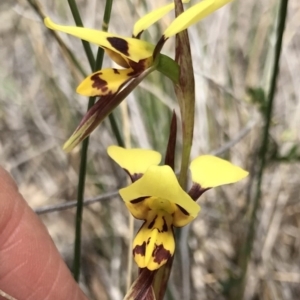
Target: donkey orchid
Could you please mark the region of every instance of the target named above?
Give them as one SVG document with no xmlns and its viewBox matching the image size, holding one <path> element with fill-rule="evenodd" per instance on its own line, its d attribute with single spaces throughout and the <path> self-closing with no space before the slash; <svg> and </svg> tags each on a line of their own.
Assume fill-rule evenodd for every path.
<svg viewBox="0 0 300 300">
<path fill-rule="evenodd" d="M 193 184 L 189 192 L 185 192 L 180 186 L 172 168 L 166 165 L 160 166 L 161 156 L 158 152 L 150 150 L 138 149 L 126 149 L 116 146 L 110 146 L 107 151 L 109 156 L 121 167 L 128 173 L 133 183 L 126 187 L 121 189 L 119 192 L 127 208 L 136 219 L 145 220 L 137 234 L 133 243 L 133 256 L 138 266 L 153 271 L 159 268 L 163 265 L 173 256 L 175 249 L 175 243 L 173 227 L 181 227 L 186 225 L 196 218 L 200 210 L 200 206 L 195 202 L 203 192 L 211 188 L 239 181 L 246 177 L 249 173 L 238 167 L 233 165 L 229 162 L 214 156 L 208 155 L 199 156 L 191 162 L 190 167 Z"/>
<path fill-rule="evenodd" d="M 45 25 L 50 29 L 60 31 L 72 35 L 81 39 L 95 44 L 104 49 L 111 59 L 124 69 L 109 68 L 100 70 L 95 72 L 84 79 L 77 89 L 77 93 L 86 96 L 99 96 L 101 98 L 87 113 L 69 140 L 64 144 L 64 150 L 69 151 L 90 134 L 100 123 L 135 87 L 143 78 L 156 69 L 176 82 L 179 73 L 178 66 L 172 59 L 159 53 L 165 42 L 171 37 L 199 21 L 232 0 L 205 0 L 188 9 L 174 20 L 166 30 L 157 44 L 155 45 L 139 39 L 143 31 L 163 17 L 163 16 L 174 8 L 173 3 L 160 8 L 146 15 L 135 23 L 132 37 L 125 37 L 118 35 L 92 29 L 70 26 L 64 26 L 56 24 L 47 17 L 44 21 Z M 121 90 L 126 84 L 129 90 L 121 94 Z M 133 83 L 134 80 L 138 80 L 136 84 Z M 190 2 L 185 0 L 184 3 Z"/>
</svg>

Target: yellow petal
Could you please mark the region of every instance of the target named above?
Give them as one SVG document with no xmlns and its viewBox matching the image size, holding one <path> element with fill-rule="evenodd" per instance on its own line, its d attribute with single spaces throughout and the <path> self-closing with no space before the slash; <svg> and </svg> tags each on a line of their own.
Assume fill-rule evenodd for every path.
<svg viewBox="0 0 300 300">
<path fill-rule="evenodd" d="M 154 197 L 141 197 L 124 203 L 128 209 L 131 213 L 136 219 L 145 220 L 147 219 L 150 211 L 157 211 L 161 210 L 170 215 L 172 215 L 173 221 L 173 227 L 182 227 L 186 225 L 191 222 L 195 217 L 191 215 L 185 210 L 180 206 L 173 203 L 168 200 L 162 198 Z M 200 208 L 198 205 L 198 211 Z"/>
<path fill-rule="evenodd" d="M 233 0 L 204 0 L 199 3 L 191 7 L 184 12 L 175 19 L 164 32 L 164 38 L 168 38 L 184 30 L 212 13 L 226 4 Z"/>
<path fill-rule="evenodd" d="M 139 199 L 135 199 L 130 202 L 125 202 L 125 204 L 127 208 L 133 216 L 135 218 L 141 220 L 146 220 L 149 212 L 149 208 L 147 204 L 146 198 L 137 198 Z"/>
<path fill-rule="evenodd" d="M 123 56 L 116 52 L 106 48 L 105 51 L 106 54 L 116 63 L 120 66 L 124 68 L 128 68 L 129 67 L 129 63 L 127 58 Z"/>
<path fill-rule="evenodd" d="M 107 148 L 108 154 L 119 166 L 127 171 L 130 175 L 137 174 L 144 174 L 148 168 L 152 165 L 158 165 L 161 160 L 161 153 L 152 150 L 140 149 L 126 149 L 121 147 L 115 146 L 111 146 Z"/>
<path fill-rule="evenodd" d="M 191 163 L 190 168 L 192 176 L 192 181 L 200 184 L 201 188 L 211 188 L 227 184 L 234 183 L 241 180 L 246 177 L 249 173 L 239 167 L 234 165 L 227 161 L 214 156 L 208 155 L 204 155 L 194 159 Z"/>
<path fill-rule="evenodd" d="M 133 32 L 133 36 L 138 38 L 140 34 L 149 27 L 155 23 L 162 18 L 162 17 L 173 9 L 174 9 L 174 3 L 171 3 L 155 10 L 145 15 L 136 22 L 134 26 Z M 181 2 L 185 3 L 187 3 L 190 1 L 188 0 L 186 0 Z"/>
<path fill-rule="evenodd" d="M 187 193 L 181 188 L 173 171 L 169 166 L 157 166 L 151 165 L 147 170 L 143 176 L 138 180 L 129 186 L 120 190 L 120 194 L 123 199 L 127 205 L 136 199 L 143 197 L 155 197 L 159 199 L 167 200 L 171 203 L 178 205 L 184 209 L 192 218 L 196 217 L 200 209 L 199 205 L 193 201 Z"/>
<path fill-rule="evenodd" d="M 157 211 L 161 210 L 170 215 L 174 215 L 175 213 L 179 208 L 173 203 L 168 200 L 162 198 L 154 197 L 141 197 L 125 203 L 128 209 L 134 217 L 141 220 L 145 220 L 148 218 L 149 212 L 150 211 Z"/>
<path fill-rule="evenodd" d="M 76 92 L 82 95 L 87 96 L 102 96 L 116 93 L 129 79 L 133 78 L 134 72 L 132 69 L 104 69 L 96 72 L 92 74 L 85 79 L 83 81 L 77 88 Z"/>
<path fill-rule="evenodd" d="M 162 198 L 154 197 L 150 197 L 145 199 L 145 201 L 141 202 L 141 206 L 144 204 L 144 211 L 147 213 L 145 214 L 144 212 L 144 218 L 142 219 L 147 219 L 147 218 L 146 214 L 148 213 L 149 213 L 149 209 L 155 211 L 163 211 L 173 217 L 173 221 L 172 222 L 173 226 L 178 227 L 182 227 L 186 225 L 191 222 L 194 218 L 195 217 L 191 215 L 184 209 L 181 206 L 170 201 Z M 143 211 L 141 207 L 139 207 L 135 206 L 135 210 L 140 209 L 140 213 Z M 146 211 L 145 207 L 148 207 Z"/>
<path fill-rule="evenodd" d="M 152 56 L 154 48 L 152 44 L 133 38 L 128 38 L 113 34 L 101 31 L 81 27 L 71 26 L 64 26 L 56 24 L 47 17 L 44 20 L 45 25 L 50 29 L 60 31 L 72 35 L 81 39 L 95 44 L 101 47 L 109 49 L 123 56 L 127 57 L 135 62 L 139 62 L 141 60 Z"/>
<path fill-rule="evenodd" d="M 195 217 L 191 215 L 181 207 L 179 206 L 178 208 L 178 205 L 173 215 L 173 226 L 176 227 L 182 227 L 186 225 L 191 222 L 194 218 Z M 198 206 L 199 208 L 200 211 L 200 206 Z"/>
<path fill-rule="evenodd" d="M 172 218 L 170 215 L 159 212 L 152 212 L 148 214 L 148 219 L 143 225 L 137 234 L 134 240 L 133 245 L 133 250 L 134 258 L 137 264 L 141 268 L 146 268 L 150 270 L 155 270 L 163 265 L 173 256 L 175 249 L 175 243 L 172 226 Z"/>
</svg>

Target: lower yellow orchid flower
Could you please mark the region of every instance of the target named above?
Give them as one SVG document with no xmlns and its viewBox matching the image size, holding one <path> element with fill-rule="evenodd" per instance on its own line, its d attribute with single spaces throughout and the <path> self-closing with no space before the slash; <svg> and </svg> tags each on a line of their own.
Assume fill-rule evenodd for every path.
<svg viewBox="0 0 300 300">
<path fill-rule="evenodd" d="M 181 188 L 174 172 L 169 166 L 158 166 L 161 158 L 160 154 L 156 151 L 140 149 L 126 149 L 116 146 L 110 146 L 108 149 L 109 156 L 129 174 L 133 183 L 126 187 L 121 189 L 119 192 L 126 206 L 134 217 L 144 221 L 133 242 L 133 253 L 135 261 L 140 268 L 146 268 L 152 271 L 158 269 L 163 265 L 173 256 L 175 249 L 175 241 L 173 231 L 173 227 L 181 227 L 186 225 L 196 218 L 200 210 L 200 206 L 195 202 L 204 191 L 217 186 L 236 182 L 241 180 L 247 176 L 248 172 L 220 158 L 208 155 L 200 156 L 191 162 L 190 168 L 192 176 L 193 185 L 191 189 L 188 193 Z"/>
</svg>

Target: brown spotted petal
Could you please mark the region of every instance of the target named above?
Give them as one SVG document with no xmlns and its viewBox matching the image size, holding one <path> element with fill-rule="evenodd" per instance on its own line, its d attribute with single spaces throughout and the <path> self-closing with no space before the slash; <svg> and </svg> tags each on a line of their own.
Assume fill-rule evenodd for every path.
<svg viewBox="0 0 300 300">
<path fill-rule="evenodd" d="M 108 147 L 107 151 L 109 156 L 121 167 L 128 173 L 132 181 L 133 182 L 137 180 L 142 177 L 142 176 L 147 170 L 151 165 L 158 165 L 161 160 L 161 154 L 153 150 L 141 149 L 134 148 L 132 149 L 127 149 L 117 146 L 113 145 Z"/>
<path fill-rule="evenodd" d="M 45 26 L 50 29 L 63 32 L 72 35 L 81 39 L 95 44 L 105 49 L 108 49 L 121 55 L 133 61 L 138 62 L 141 60 L 152 57 L 154 46 L 148 42 L 132 38 L 125 37 L 110 33 L 81 27 L 69 26 L 64 26 L 56 24 L 48 17 L 44 19 Z"/>
<path fill-rule="evenodd" d="M 155 70 L 155 67 L 151 67 L 135 78 L 123 89 L 118 93 L 101 97 L 91 108 L 86 114 L 75 131 L 72 135 L 67 141 L 64 145 L 63 148 L 66 152 L 70 151 L 83 140 L 90 135 L 91 132 L 113 111 L 130 93 L 148 74 Z"/>
<path fill-rule="evenodd" d="M 130 68 L 126 69 L 120 69 L 110 68 L 106 69 L 100 70 L 90 75 L 85 79 L 83 81 L 77 88 L 76 92 L 82 95 L 91 97 L 96 96 L 104 96 L 114 94 L 118 92 L 128 81 L 139 75 L 134 70 Z"/>
<path fill-rule="evenodd" d="M 126 205 L 132 214 L 136 217 L 140 219 L 148 220 L 148 210 L 160 211 L 164 211 L 173 217 L 173 226 L 178 227 L 185 226 L 196 217 L 200 209 L 199 205 L 193 201 L 189 195 L 181 188 L 174 172 L 169 166 L 159 166 L 151 165 L 140 179 L 125 188 L 120 189 L 120 194 Z M 145 196 L 145 200 L 138 203 L 132 203 L 137 199 L 141 199 Z"/>
<path fill-rule="evenodd" d="M 135 218 L 141 220 L 145 220 L 147 217 L 149 211 L 148 202 L 148 198 L 150 197 L 141 197 L 125 202 L 125 204 L 127 208 L 134 217 Z"/>
<path fill-rule="evenodd" d="M 149 211 L 147 219 L 137 234 L 134 240 L 133 247 L 133 252 L 134 258 L 137 264 L 141 268 L 146 268 L 153 271 L 159 268 L 163 265 L 173 256 L 175 249 L 175 243 L 172 224 L 173 220 L 172 216 L 167 213 L 163 211 Z"/>
</svg>

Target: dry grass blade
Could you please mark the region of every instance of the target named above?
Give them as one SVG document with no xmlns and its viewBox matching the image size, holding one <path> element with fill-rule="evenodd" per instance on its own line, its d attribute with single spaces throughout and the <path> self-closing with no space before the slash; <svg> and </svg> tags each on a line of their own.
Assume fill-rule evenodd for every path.
<svg viewBox="0 0 300 300">
<path fill-rule="evenodd" d="M 11 300 L 17 300 L 17 299 L 11 296 L 4 292 L 5 291 L 0 290 L 0 296 L 4 298 L 4 299 Z"/>
</svg>

